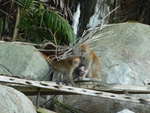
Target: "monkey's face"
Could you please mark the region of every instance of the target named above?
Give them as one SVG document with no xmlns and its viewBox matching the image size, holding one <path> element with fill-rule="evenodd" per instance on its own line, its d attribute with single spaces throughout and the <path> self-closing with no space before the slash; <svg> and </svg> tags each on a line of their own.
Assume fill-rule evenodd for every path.
<svg viewBox="0 0 150 113">
<path fill-rule="evenodd" d="M 85 59 L 88 55 L 89 57 L 88 52 L 87 50 L 81 50 L 80 53 L 81 58 L 84 58 Z"/>
<path fill-rule="evenodd" d="M 84 72 L 85 68 L 85 66 L 80 66 L 79 69 L 80 71 Z"/>
<path fill-rule="evenodd" d="M 75 68 L 77 68 L 80 64 L 81 61 L 79 57 L 77 60 L 76 58 L 73 62 L 74 69 Z"/>
</svg>

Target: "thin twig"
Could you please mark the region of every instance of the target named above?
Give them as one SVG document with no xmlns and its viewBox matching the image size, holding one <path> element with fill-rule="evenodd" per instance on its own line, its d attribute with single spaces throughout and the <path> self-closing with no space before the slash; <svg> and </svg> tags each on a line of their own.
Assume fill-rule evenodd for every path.
<svg viewBox="0 0 150 113">
<path fill-rule="evenodd" d="M 9 15 L 12 19 L 14 17 L 10 15 L 6 12 L 0 9 L 0 11 L 7 15 L 8 17 Z"/>
<path fill-rule="evenodd" d="M 104 20 L 106 18 L 112 13 L 120 7 L 119 5 L 118 7 L 117 7 L 110 12 L 101 19 L 102 20 Z"/>
<path fill-rule="evenodd" d="M 55 30 L 57 31 L 53 34 L 54 40 L 56 47 L 55 56 L 58 61 L 57 51 L 58 49 L 58 43 L 57 45 L 56 37 L 55 36 L 58 30 Z"/>
</svg>

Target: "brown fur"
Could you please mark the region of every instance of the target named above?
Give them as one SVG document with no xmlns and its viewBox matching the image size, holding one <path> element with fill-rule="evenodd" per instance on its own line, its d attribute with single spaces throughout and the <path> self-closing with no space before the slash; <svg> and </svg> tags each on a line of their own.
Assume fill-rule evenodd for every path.
<svg viewBox="0 0 150 113">
<path fill-rule="evenodd" d="M 57 61 L 53 64 L 52 68 L 55 72 L 59 72 L 59 73 L 63 74 L 63 76 L 67 77 L 69 81 L 69 83 L 70 81 L 72 85 L 75 86 L 75 84 L 73 80 L 73 74 L 72 76 L 74 69 L 78 67 L 80 63 L 80 57 L 76 56 L 74 56 L 72 57 L 58 61 Z M 56 74 L 55 76 L 57 76 Z"/>
<path fill-rule="evenodd" d="M 89 77 L 90 78 L 98 78 L 100 74 L 100 62 L 97 56 L 94 52 L 95 51 L 90 50 L 88 46 L 88 45 L 85 44 L 80 46 L 81 50 L 82 56 L 81 54 L 82 58 L 82 60 L 83 64 L 87 67 L 84 67 L 87 69 L 85 69 L 87 72 L 85 76 Z"/>
</svg>

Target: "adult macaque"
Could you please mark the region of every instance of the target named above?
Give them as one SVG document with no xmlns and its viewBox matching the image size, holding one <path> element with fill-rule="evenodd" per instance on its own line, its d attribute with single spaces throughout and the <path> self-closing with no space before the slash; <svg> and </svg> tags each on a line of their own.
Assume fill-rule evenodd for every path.
<svg viewBox="0 0 150 113">
<path fill-rule="evenodd" d="M 80 48 L 81 56 L 81 61 L 85 66 L 85 72 L 83 76 L 83 77 L 94 78 L 98 78 L 98 77 L 100 74 L 100 64 L 99 60 L 97 56 L 94 52 L 95 51 L 89 50 L 91 49 L 87 46 L 89 45 L 84 44 L 83 45 L 82 44 Z"/>
<path fill-rule="evenodd" d="M 81 57 L 75 56 L 72 57 L 58 61 L 57 61 L 53 64 L 52 68 L 54 72 L 54 75 L 52 76 L 59 76 L 59 74 L 63 74 L 63 76 L 67 78 L 72 85 L 75 86 L 75 84 L 73 80 L 73 73 L 74 69 L 78 67 L 79 66 L 81 61 L 80 58 Z"/>
</svg>

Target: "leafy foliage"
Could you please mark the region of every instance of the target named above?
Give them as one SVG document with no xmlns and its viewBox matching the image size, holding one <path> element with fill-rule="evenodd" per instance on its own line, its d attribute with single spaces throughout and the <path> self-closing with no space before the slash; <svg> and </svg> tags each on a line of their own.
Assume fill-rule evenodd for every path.
<svg viewBox="0 0 150 113">
<path fill-rule="evenodd" d="M 67 44 L 71 42 L 72 43 L 74 42 L 75 36 L 71 27 L 66 21 L 66 20 L 59 15 L 58 12 L 51 9 L 47 9 L 40 3 L 36 2 L 33 0 L 17 0 L 16 3 L 21 6 L 22 6 L 22 10 L 21 17 L 20 25 L 19 26 L 21 30 L 26 32 L 25 37 L 29 40 L 39 43 L 46 39 L 49 40 L 54 41 L 54 39 L 55 37 L 58 43 L 59 44 Z"/>
<path fill-rule="evenodd" d="M 16 3 L 22 7 L 22 11 L 26 12 L 24 11 L 26 11 L 30 14 L 32 14 L 32 12 L 29 12 L 35 9 L 36 2 L 33 0 L 16 0 Z"/>
<path fill-rule="evenodd" d="M 3 11 L 6 11 L 2 14 L 8 16 L 8 26 L 12 26 L 10 27 L 14 29 L 15 23 L 15 21 L 18 21 L 18 20 L 15 20 L 16 16 L 19 13 L 17 12 L 18 8 L 17 7 L 22 10 L 21 11 L 19 21 L 19 24 L 17 27 L 19 28 L 18 36 L 27 41 L 38 43 L 40 43 L 44 41 L 44 40 L 48 40 L 56 43 L 57 40 L 57 44 L 68 44 L 73 43 L 75 39 L 75 35 L 71 27 L 68 23 L 63 17 L 64 17 L 62 13 L 57 10 L 57 7 L 51 7 L 50 2 L 46 3 L 43 3 L 36 0 L 17 0 L 9 2 L 5 1 L 2 2 L 7 2 L 2 4 L 7 4 L 7 7 L 11 6 L 10 7 L 9 9 L 1 9 L 6 7 L 1 7 L 0 9 Z M 65 1 L 61 1 L 61 5 L 60 5 L 62 9 L 61 10 L 66 8 L 67 9 L 69 7 L 65 7 Z M 3 16 L 2 22 L 3 22 L 5 17 Z M 11 32 L 11 38 L 13 35 L 11 30 Z M 12 20 L 10 20 L 10 17 L 14 19 Z M 14 24 L 9 24 L 9 23 L 13 23 Z M 55 0 L 52 2 L 56 2 Z M 68 16 L 66 12 L 65 14 Z M 1 23 L 0 23 L 3 27 L 2 23 Z M 10 16 L 9 14 L 10 12 Z"/>
</svg>

